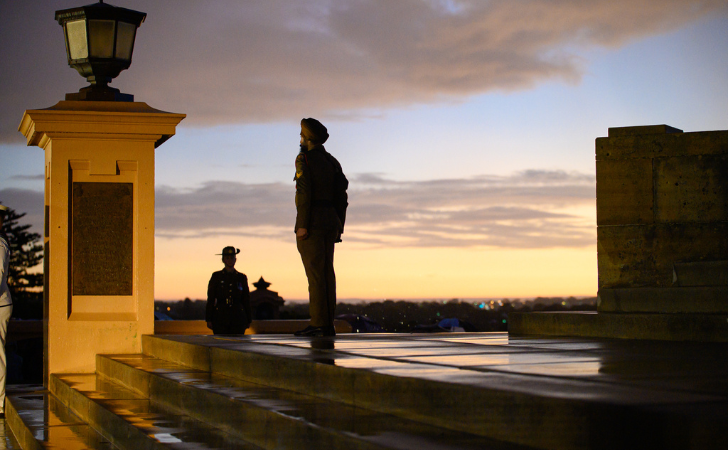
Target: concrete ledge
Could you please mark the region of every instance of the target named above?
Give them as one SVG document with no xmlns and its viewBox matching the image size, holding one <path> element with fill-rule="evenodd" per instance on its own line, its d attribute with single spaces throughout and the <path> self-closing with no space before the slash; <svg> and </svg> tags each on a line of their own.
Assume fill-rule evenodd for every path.
<svg viewBox="0 0 728 450">
<path fill-rule="evenodd" d="M 176 320 L 172 321 L 155 321 L 154 326 L 154 333 L 161 335 L 213 335 L 212 330 L 209 329 L 205 321 L 197 320 Z M 291 334 L 308 326 L 310 322 L 309 320 L 253 320 L 250 327 L 246 331 L 245 335 L 256 334 Z M 345 321 L 339 320 L 335 320 L 334 325 L 337 333 L 348 333 L 352 332 L 352 326 Z"/>
<path fill-rule="evenodd" d="M 630 314 L 583 312 L 535 312 L 533 313 L 510 313 L 508 317 L 509 327 L 509 334 L 516 336 L 523 335 L 597 337 L 604 338 L 712 342 L 728 342 L 728 315 L 688 314 Z"/>
<path fill-rule="evenodd" d="M 207 326 L 206 322 L 201 320 L 156 320 L 154 323 L 154 334 L 167 335 L 211 335 L 214 333 Z"/>
<path fill-rule="evenodd" d="M 636 126 L 624 127 L 616 127 L 608 128 L 608 137 L 630 136 L 635 135 L 645 135 L 664 134 L 683 133 L 683 131 L 679 129 L 663 124 L 659 125 Z"/>
<path fill-rule="evenodd" d="M 728 286 L 714 286 L 710 287 L 680 287 L 658 288 L 626 288 L 602 289 L 598 292 L 597 307 L 599 312 L 626 313 L 703 314 L 728 314 Z"/>
</svg>

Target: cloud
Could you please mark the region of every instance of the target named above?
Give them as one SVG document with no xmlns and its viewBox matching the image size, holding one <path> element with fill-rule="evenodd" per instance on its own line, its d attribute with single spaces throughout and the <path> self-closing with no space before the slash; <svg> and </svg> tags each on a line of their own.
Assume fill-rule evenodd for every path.
<svg viewBox="0 0 728 450">
<path fill-rule="evenodd" d="M 376 174 L 361 174 L 351 178 L 345 240 L 373 246 L 418 247 L 460 247 L 491 246 L 509 248 L 580 247 L 596 243 L 595 223 L 590 219 L 569 211 L 582 207 L 595 209 L 595 184 L 593 176 L 559 171 L 524 171 L 508 177 L 484 176 L 465 179 L 450 179 L 419 181 L 398 181 L 386 179 Z M 196 189 L 159 188 L 157 192 L 156 211 L 157 236 L 168 238 L 191 238 L 213 235 L 233 235 L 262 237 L 285 240 L 291 240 L 295 218 L 292 185 L 282 183 L 252 184 L 229 182 L 209 182 Z"/>
<path fill-rule="evenodd" d="M 394 0 L 289 0 L 200 2 L 191 0 L 126 1 L 123 6 L 148 12 L 147 20 L 139 29 L 133 65 L 112 84 L 157 108 L 189 114 L 184 124 L 201 126 L 295 120 L 308 115 L 346 119 L 391 108 L 417 104 L 460 100 L 484 92 L 528 89 L 547 80 L 578 83 L 587 65 L 578 54 L 593 47 L 612 48 L 646 36 L 669 32 L 708 15 L 726 14 L 728 7 L 724 0 L 521 0 Z M 67 0 L 37 2 L 1 0 L 0 41 L 13 44 L 0 47 L 0 99 L 0 143 L 21 139 L 15 129 L 25 109 L 47 107 L 86 84 L 67 64 L 60 26 L 53 21 L 54 10 L 78 6 L 78 2 Z"/>
<path fill-rule="evenodd" d="M 40 180 L 44 180 L 46 175 L 42 174 L 38 174 L 36 175 L 16 175 L 9 177 L 9 179 L 14 180 L 22 180 L 26 181 L 27 180 L 33 181 Z"/>
<path fill-rule="evenodd" d="M 464 179 L 450 179 L 415 181 L 396 181 L 374 174 L 360 174 L 351 177 L 345 241 L 369 246 L 410 247 L 466 247 L 487 246 L 510 248 L 581 247 L 596 243 L 595 219 L 573 212 L 580 208 L 593 211 L 595 207 L 595 181 L 592 175 L 555 171 L 524 171 L 508 176 L 482 176 Z M 267 183 L 255 184 L 211 181 L 193 189 L 175 189 L 163 186 L 156 189 L 156 235 L 161 238 L 190 239 L 218 235 L 266 238 L 288 241 L 292 238 L 295 219 L 294 193 L 293 184 Z M 23 222 L 32 224 L 36 233 L 43 231 L 43 192 L 24 189 L 1 189 L 0 202 L 20 212 L 28 212 Z"/>
</svg>

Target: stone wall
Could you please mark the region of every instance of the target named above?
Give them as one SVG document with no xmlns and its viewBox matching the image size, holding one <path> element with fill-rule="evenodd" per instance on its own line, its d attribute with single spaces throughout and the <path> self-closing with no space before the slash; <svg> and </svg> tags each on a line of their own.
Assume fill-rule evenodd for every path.
<svg viewBox="0 0 728 450">
<path fill-rule="evenodd" d="M 665 125 L 609 129 L 609 137 L 596 139 L 598 265 L 599 275 L 599 312 L 681 312 L 728 313 L 728 131 L 718 131 L 687 133 Z"/>
</svg>

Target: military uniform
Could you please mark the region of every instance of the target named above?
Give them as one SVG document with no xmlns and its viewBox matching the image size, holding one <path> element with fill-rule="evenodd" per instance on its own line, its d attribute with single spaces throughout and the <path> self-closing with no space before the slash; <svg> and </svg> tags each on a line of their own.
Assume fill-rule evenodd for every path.
<svg viewBox="0 0 728 450">
<path fill-rule="evenodd" d="M 206 312 L 206 321 L 211 322 L 214 334 L 244 334 L 252 319 L 249 289 L 246 275 L 235 270 L 229 271 L 223 269 L 213 273 L 208 285 Z"/>
<path fill-rule="evenodd" d="M 309 285 L 309 308 L 312 327 L 333 327 L 336 302 L 336 283 L 333 263 L 335 242 L 340 242 L 340 237 L 343 232 L 347 203 L 346 190 L 348 183 L 339 163 L 321 144 L 309 150 L 301 150 L 296 159 L 296 192 L 295 201 L 297 212 L 295 231 L 302 227 L 308 231 L 308 235 L 305 239 L 297 240 L 297 247 L 302 259 Z"/>
</svg>

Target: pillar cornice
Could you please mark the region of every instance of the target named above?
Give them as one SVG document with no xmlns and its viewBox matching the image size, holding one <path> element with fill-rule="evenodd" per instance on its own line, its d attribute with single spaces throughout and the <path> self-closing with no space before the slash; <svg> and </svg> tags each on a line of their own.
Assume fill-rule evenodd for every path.
<svg viewBox="0 0 728 450">
<path fill-rule="evenodd" d="M 62 101 L 49 108 L 25 111 L 18 129 L 25 137 L 29 146 L 39 146 L 50 137 L 57 138 L 87 139 L 102 138 L 107 139 L 112 136 L 117 139 L 153 140 L 156 148 L 175 134 L 176 127 L 187 115 L 167 112 L 155 109 L 143 102 L 103 102 L 81 101 Z"/>
</svg>

